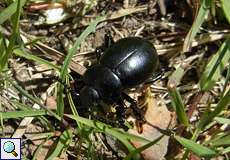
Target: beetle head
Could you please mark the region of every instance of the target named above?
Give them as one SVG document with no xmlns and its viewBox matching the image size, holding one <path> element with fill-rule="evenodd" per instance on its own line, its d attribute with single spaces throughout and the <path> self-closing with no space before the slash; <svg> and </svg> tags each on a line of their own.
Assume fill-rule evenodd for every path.
<svg viewBox="0 0 230 160">
<path fill-rule="evenodd" d="M 84 107 L 89 107 L 94 106 L 98 104 L 100 99 L 99 96 L 98 92 L 93 88 L 88 86 L 86 86 L 82 88 L 80 92 L 80 97 L 81 103 L 83 106 Z"/>
</svg>

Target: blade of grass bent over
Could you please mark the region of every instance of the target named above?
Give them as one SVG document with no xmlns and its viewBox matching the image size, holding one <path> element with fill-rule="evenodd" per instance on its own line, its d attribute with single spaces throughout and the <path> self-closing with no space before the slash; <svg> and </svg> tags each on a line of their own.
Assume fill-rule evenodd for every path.
<svg viewBox="0 0 230 160">
<path fill-rule="evenodd" d="M 100 132 L 105 133 L 114 137 L 120 141 L 130 152 L 134 150 L 135 150 L 135 148 L 130 142 L 130 140 L 137 140 L 147 143 L 145 142 L 149 142 L 149 141 L 141 137 L 140 137 L 126 133 L 121 131 L 116 128 L 112 128 L 112 127 L 101 122 L 91 120 L 77 116 L 67 115 L 67 117 L 68 117 L 75 120 L 79 122 L 95 129 L 97 131 L 95 132 Z"/>
<path fill-rule="evenodd" d="M 135 140 L 140 141 L 145 143 L 149 143 L 150 141 L 146 139 L 145 138 L 130 134 L 126 132 L 122 132 L 121 130 L 117 128 L 113 128 L 113 127 L 107 124 L 105 124 L 101 122 L 93 120 L 89 120 L 89 119 L 78 116 L 69 115 L 65 114 L 65 116 L 72 119 L 77 121 L 90 127 L 94 128 L 99 132 L 101 132 L 109 134 L 119 139 L 121 138 L 131 140 Z M 119 137 L 120 136 L 122 137 Z"/>
<path fill-rule="evenodd" d="M 73 119 L 81 123 L 93 128 L 98 132 L 102 132 L 110 135 L 116 138 L 125 145 L 130 152 L 136 149 L 130 144 L 130 140 L 140 141 L 145 143 L 149 143 L 150 141 L 142 137 L 136 136 L 122 131 L 116 128 L 113 128 L 110 126 L 101 122 L 91 120 L 77 116 L 69 115 L 64 115 L 67 116 L 69 118 Z"/>
<path fill-rule="evenodd" d="M 68 53 L 64 61 L 63 67 L 62 67 L 60 75 L 60 79 L 63 84 L 65 81 L 66 76 L 68 72 L 68 70 L 72 57 L 76 54 L 77 50 L 79 47 L 81 43 L 90 33 L 95 32 L 95 31 L 97 24 L 104 20 L 105 17 L 104 16 L 102 17 L 95 18 L 97 19 L 91 23 L 79 37 L 75 42 L 72 48 L 68 50 Z M 64 108 L 63 95 L 63 89 L 64 89 L 63 85 L 59 83 L 58 85 L 57 102 L 57 112 L 59 116 L 63 117 Z"/>
</svg>

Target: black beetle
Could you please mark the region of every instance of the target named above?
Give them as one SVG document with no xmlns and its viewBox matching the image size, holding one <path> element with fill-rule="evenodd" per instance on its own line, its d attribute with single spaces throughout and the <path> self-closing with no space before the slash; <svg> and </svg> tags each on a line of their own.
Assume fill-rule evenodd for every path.
<svg viewBox="0 0 230 160">
<path fill-rule="evenodd" d="M 157 52 L 153 45 L 148 41 L 138 37 L 127 37 L 119 40 L 110 47 L 100 56 L 98 64 L 91 67 L 87 70 L 83 76 L 83 80 L 85 85 L 80 91 L 80 100 L 83 107 L 89 107 L 94 106 L 98 104 L 102 101 L 109 104 L 113 103 L 117 104 L 116 110 L 118 122 L 124 123 L 124 115 L 125 110 L 123 101 L 126 100 L 129 102 L 134 114 L 137 118 L 139 120 L 143 119 L 143 116 L 135 101 L 124 92 L 126 90 L 137 86 L 144 83 L 153 76 L 158 67 L 159 61 Z"/>
</svg>

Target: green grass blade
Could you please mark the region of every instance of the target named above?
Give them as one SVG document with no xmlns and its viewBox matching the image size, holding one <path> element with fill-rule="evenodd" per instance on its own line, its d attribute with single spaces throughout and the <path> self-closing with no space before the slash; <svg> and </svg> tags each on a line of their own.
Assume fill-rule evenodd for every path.
<svg viewBox="0 0 230 160">
<path fill-rule="evenodd" d="M 230 7 L 230 3 L 229 0 L 221 0 L 221 5 L 225 15 L 230 25 L 230 9 L 229 11 Z"/>
<path fill-rule="evenodd" d="M 61 72 L 60 79 L 61 79 L 63 83 L 64 81 L 66 76 L 65 75 L 67 74 L 70 63 L 73 56 L 77 53 L 77 49 L 78 49 L 80 45 L 90 33 L 95 32 L 97 24 L 104 20 L 105 17 L 103 16 L 99 16 L 101 17 L 98 17 L 92 22 L 90 24 L 79 37 L 75 42 L 72 48 L 68 50 L 68 53 L 64 61 L 64 62 Z"/>
<path fill-rule="evenodd" d="M 10 100 L 10 104 L 11 102 L 12 106 L 16 106 L 14 107 L 20 110 L 27 111 L 31 111 L 31 110 L 33 111 L 34 109 L 24 104 L 23 104 L 16 100 Z M 41 123 L 42 125 L 46 127 L 47 131 L 48 130 L 54 131 L 55 130 L 54 127 L 48 119 L 43 116 L 38 116 L 40 117 L 36 117 Z M 48 115 L 48 112 L 47 113 Z"/>
<path fill-rule="evenodd" d="M 173 73 L 169 78 L 168 85 L 167 83 L 169 94 L 171 98 L 172 105 L 177 114 L 179 121 L 186 126 L 190 125 L 189 124 L 185 111 L 185 107 L 180 94 L 176 87 L 177 86 L 181 83 L 181 80 L 184 74 L 184 70 L 180 65 Z"/>
<path fill-rule="evenodd" d="M 177 136 L 173 137 L 182 145 L 186 148 L 193 152 L 195 154 L 201 157 L 209 158 L 215 156 L 217 153 L 214 151 L 208 148 L 194 142 L 195 141 L 190 140 Z"/>
<path fill-rule="evenodd" d="M 221 146 L 228 145 L 229 147 L 230 143 L 230 135 L 228 135 L 223 137 L 222 137 L 214 141 L 212 141 L 211 145 L 214 146 Z"/>
<path fill-rule="evenodd" d="M 17 48 L 16 50 L 15 48 L 13 52 L 18 56 L 23 57 L 29 60 L 32 60 L 40 64 L 44 64 L 50 68 L 55 70 L 60 71 L 60 67 L 57 67 L 57 66 L 53 64 L 48 61 L 36 56 L 31 53 L 29 53 L 26 51 L 20 48 Z"/>
<path fill-rule="evenodd" d="M 67 117 L 75 120 L 79 122 L 95 129 L 97 130 L 95 131 L 106 133 L 116 138 L 126 145 L 130 145 L 130 142 L 128 141 L 133 140 L 140 141 L 145 143 L 149 143 L 150 141 L 144 138 L 130 134 L 126 132 L 122 132 L 122 131 L 116 128 L 114 128 L 108 125 L 101 122 L 97 121 L 90 120 L 85 118 L 71 115 L 66 115 Z M 135 149 L 134 147 L 131 148 Z"/>
<path fill-rule="evenodd" d="M 171 97 L 171 102 L 173 107 L 176 112 L 178 118 L 180 122 L 186 126 L 189 126 L 189 122 L 187 116 L 185 112 L 185 108 L 184 110 L 185 107 L 180 94 L 178 90 L 177 91 L 176 87 L 172 87 L 174 88 L 168 88 L 170 97 Z"/>
<path fill-rule="evenodd" d="M 169 78 L 168 85 L 169 88 L 178 86 L 181 82 L 181 80 L 185 72 L 185 71 L 180 65 L 173 73 Z"/>
<path fill-rule="evenodd" d="M 1 60 L 5 53 L 6 47 L 5 48 L 4 38 L 1 32 L 0 33 L 0 54 L 1 52 L 0 56 L 0 60 Z"/>
<path fill-rule="evenodd" d="M 230 103 L 230 90 L 228 90 L 228 92 L 223 96 L 225 97 L 221 98 L 216 107 L 217 108 L 213 109 L 215 110 L 207 114 L 205 114 L 202 116 L 198 125 L 199 130 L 201 130 L 208 124 L 217 116 L 218 116 L 219 113 L 224 110 L 226 106 Z"/>
<path fill-rule="evenodd" d="M 0 25 L 2 24 L 14 14 L 17 10 L 17 2 L 19 1 L 14 1 L 13 3 L 8 6 L 8 7 L 1 11 L 0 16 Z M 23 7 L 26 2 L 26 0 L 21 0 L 20 7 L 21 8 Z"/>
<path fill-rule="evenodd" d="M 192 41 L 196 35 L 199 30 L 200 27 L 204 21 L 206 16 L 208 15 L 212 0 L 203 0 L 201 5 L 197 16 L 195 20 L 192 25 L 192 26 L 185 39 L 183 49 L 184 52 L 188 51 L 189 48 Z"/>
<path fill-rule="evenodd" d="M 13 49 L 14 46 L 19 33 L 19 24 L 20 16 L 22 8 L 23 4 L 22 6 L 21 0 L 16 1 L 17 3 L 17 10 L 15 14 L 13 16 L 12 20 L 13 26 L 13 30 L 12 35 L 11 35 L 9 40 L 9 44 L 4 55 L 1 59 L 0 66 L 0 71 L 2 71 L 7 63 L 10 56 L 11 56 Z"/>
<path fill-rule="evenodd" d="M 149 141 L 145 139 L 144 138 L 133 135 L 120 131 L 119 129 L 113 128 L 110 126 L 97 121 L 94 121 L 77 116 L 76 118 L 76 115 L 74 119 L 79 122 L 95 129 L 97 133 L 98 132 L 102 132 L 110 135 L 114 137 L 120 141 L 130 152 L 134 150 L 135 150 L 135 148 L 130 142 L 130 140 L 138 140 L 144 142 Z M 70 116 L 69 118 L 71 118 Z"/>
<path fill-rule="evenodd" d="M 3 121 L 2 112 L 0 112 L 0 127 L 1 125 L 0 129 L 0 133 L 4 134 L 3 129 L 4 131 L 4 125 Z M 2 96 L 0 96 L 0 110 L 3 111 L 2 104 Z"/>
<path fill-rule="evenodd" d="M 124 159 L 125 160 L 130 160 L 135 156 L 133 155 L 139 154 L 143 151 L 152 146 L 153 145 L 157 144 L 157 142 L 158 142 L 165 136 L 163 135 L 160 136 L 151 142 L 149 142 L 149 143 L 138 148 L 128 154 Z"/>
<path fill-rule="evenodd" d="M 72 140 L 73 136 L 72 131 L 71 129 L 68 129 L 64 131 L 58 140 L 58 143 L 56 144 L 53 145 L 55 146 L 52 146 L 53 151 L 48 155 L 46 159 L 48 160 L 52 160 L 57 157 L 59 156 L 63 149 L 66 149 L 69 145 Z"/>
<path fill-rule="evenodd" d="M 44 145 L 51 137 L 52 136 L 48 135 L 45 141 L 40 144 L 35 151 L 33 155 L 33 156 L 32 160 L 37 160 L 37 157 L 39 153 L 43 147 Z"/>
<path fill-rule="evenodd" d="M 223 154 L 229 153 L 230 151 L 230 147 L 228 147 L 221 151 L 222 153 Z"/>
<path fill-rule="evenodd" d="M 225 93 L 227 86 L 230 80 L 230 64 L 229 62 L 228 69 L 225 81 L 223 88 L 223 90 L 220 97 L 223 97 L 224 93 Z"/>
<path fill-rule="evenodd" d="M 47 112 L 44 110 L 35 110 L 31 111 L 32 110 L 28 111 L 16 111 L 6 112 L 2 112 L 2 118 L 5 119 L 19 118 L 30 117 L 40 116 L 47 115 Z"/>
<path fill-rule="evenodd" d="M 226 136 L 228 136 L 228 133 L 221 133 L 220 131 L 220 133 L 212 136 L 211 139 L 203 142 L 204 145 L 210 145 L 211 146 L 213 142 L 215 142 Z"/>
<path fill-rule="evenodd" d="M 119 139 L 116 137 L 127 149 L 130 153 L 131 152 L 135 150 L 136 148 L 131 144 L 129 140 L 123 138 L 119 138 Z M 136 155 L 135 158 L 140 156 L 138 155 Z M 120 136 L 122 136 L 121 134 Z"/>
<path fill-rule="evenodd" d="M 79 37 L 75 42 L 72 48 L 70 49 L 69 50 L 67 55 L 64 61 L 64 62 L 63 66 L 61 70 L 60 77 L 61 82 L 65 83 L 66 76 L 68 73 L 68 69 L 72 58 L 77 52 L 77 50 L 84 39 L 91 33 L 95 31 L 97 24 L 104 20 L 105 17 L 99 17 L 89 25 Z M 59 116 L 63 117 L 64 108 L 63 95 L 63 86 L 60 82 L 58 85 L 57 100 L 57 112 Z"/>
<path fill-rule="evenodd" d="M 229 61 L 230 59 L 230 39 L 227 39 L 222 45 L 218 51 L 212 58 L 206 67 L 204 73 L 203 73 L 199 83 L 200 87 L 202 91 L 206 91 L 212 88 L 217 80 L 221 77 L 221 73 L 223 72 L 224 68 Z"/>
<path fill-rule="evenodd" d="M 10 85 L 11 83 L 20 93 L 22 95 L 26 97 L 32 101 L 33 102 L 39 105 L 51 115 L 55 117 L 57 120 L 61 121 L 61 117 L 60 117 L 55 113 L 52 111 L 48 109 L 47 108 L 47 107 L 42 104 L 39 99 L 36 98 L 31 95 L 25 90 L 22 88 L 12 80 L 10 78 L 6 78 L 9 83 L 10 81 Z"/>
<path fill-rule="evenodd" d="M 68 91 L 67 96 L 71 110 L 74 116 L 79 116 L 78 112 L 77 111 L 76 107 L 72 98 L 72 96 L 70 92 L 69 93 Z M 76 122 L 78 126 L 80 130 L 81 128 L 82 130 L 82 127 L 81 122 L 80 124 L 77 120 Z M 69 83 L 69 79 L 67 79 L 67 83 L 68 87 L 70 84 Z"/>
<path fill-rule="evenodd" d="M 230 119 L 219 117 L 215 117 L 214 120 L 221 124 L 226 124 L 230 125 Z"/>
</svg>

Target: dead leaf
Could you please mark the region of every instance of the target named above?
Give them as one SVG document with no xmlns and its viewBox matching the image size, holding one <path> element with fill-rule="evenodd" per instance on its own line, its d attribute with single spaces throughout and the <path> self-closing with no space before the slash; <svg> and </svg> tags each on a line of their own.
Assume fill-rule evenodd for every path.
<svg viewBox="0 0 230 160">
<path fill-rule="evenodd" d="M 140 135 L 137 131 L 137 129 L 135 126 L 134 128 L 129 130 L 128 132 L 142 137 L 147 139 L 151 141 L 155 140 L 158 137 L 162 135 L 162 133 L 156 128 L 163 130 L 167 129 L 170 124 L 171 124 L 172 120 L 174 121 L 172 117 L 172 114 L 167 110 L 166 105 L 162 104 L 163 105 L 157 105 L 156 101 L 157 100 L 153 98 L 149 98 L 147 110 L 145 115 L 146 121 L 151 124 L 144 124 L 143 127 L 143 131 Z M 169 141 L 169 136 L 165 136 L 156 144 L 158 145 L 154 145 L 147 149 L 142 152 L 141 153 L 144 159 L 147 160 L 158 160 L 163 159 L 166 153 L 167 153 L 167 149 Z M 140 147 L 145 144 L 144 143 L 136 141 L 132 141 L 132 143 L 136 148 Z"/>
</svg>

